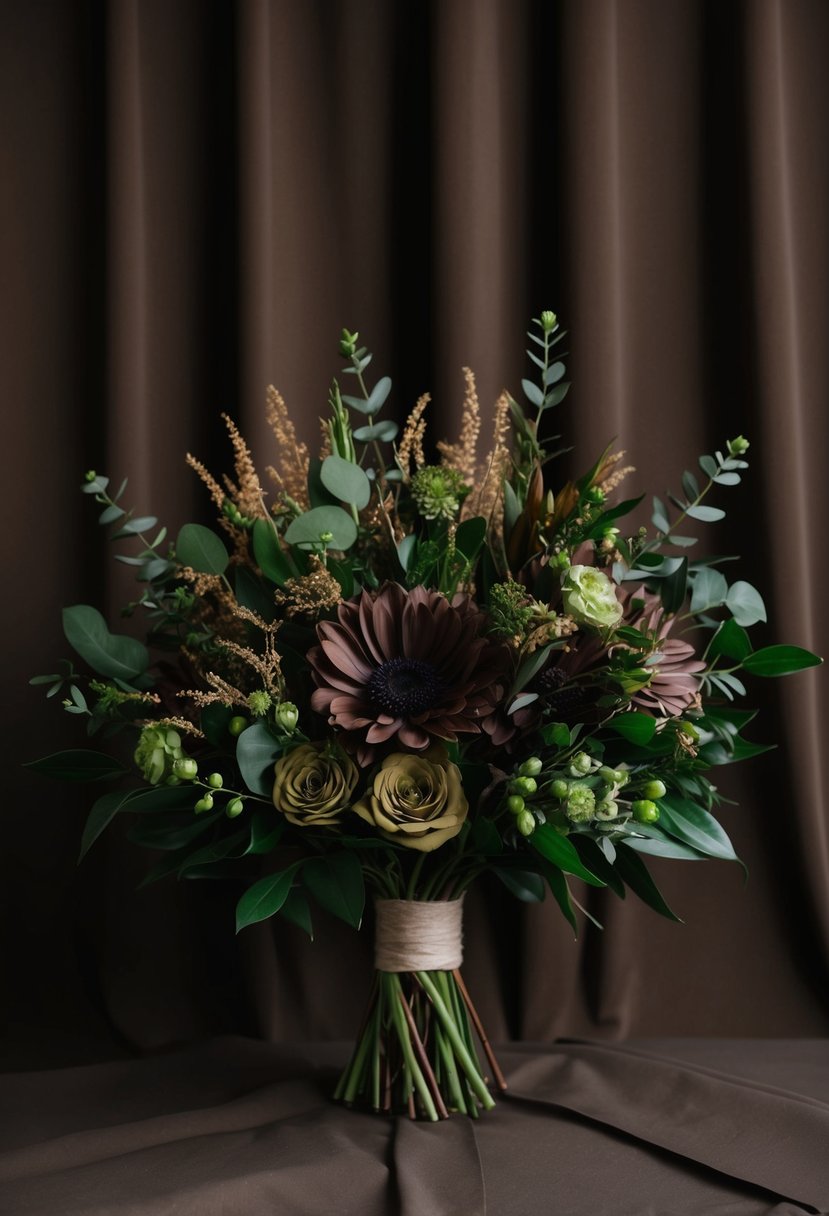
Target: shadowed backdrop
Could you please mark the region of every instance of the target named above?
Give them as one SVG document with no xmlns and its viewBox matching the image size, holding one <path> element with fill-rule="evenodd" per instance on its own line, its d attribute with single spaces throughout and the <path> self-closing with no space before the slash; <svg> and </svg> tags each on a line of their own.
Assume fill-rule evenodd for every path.
<svg viewBox="0 0 829 1216">
<path fill-rule="evenodd" d="M 78 1062 L 229 1031 L 289 1040 L 353 1035 L 370 975 L 370 939 L 321 916 L 315 943 L 283 921 L 233 933 L 234 889 L 203 881 L 134 889 L 155 859 L 114 828 L 74 867 L 88 798 L 23 772 L 21 762 L 70 743 L 61 709 L 26 683 L 69 651 L 59 628 L 62 604 L 91 602 L 115 614 L 131 593 L 78 486 L 87 467 L 130 481 L 126 500 L 176 529 L 189 518 L 210 522 L 210 504 L 183 460 L 188 449 L 219 471 L 229 459 L 220 410 L 235 416 L 263 465 L 269 461 L 263 411 L 265 385 L 278 385 L 306 438 L 315 441 L 343 325 L 358 330 L 392 380 L 398 417 L 429 389 L 433 442 L 458 422 L 465 365 L 475 369 L 482 403 L 520 382 L 528 318 L 552 307 L 570 333 L 571 394 L 559 410 L 558 428 L 584 468 L 612 438 L 636 467 L 629 493 L 677 488 L 683 469 L 739 432 L 752 440 L 743 490 L 722 492 L 727 519 L 704 533 L 709 551 L 742 553 L 740 573 L 764 593 L 771 622 L 761 637 L 827 651 L 826 597 L 829 202 L 829 8 L 819 0 L 435 0 L 213 0 L 0 0 L 0 350 L 4 519 L 3 876 L 0 891 L 2 1062 L 12 1068 Z M 635 901 L 584 893 L 604 933 L 585 923 L 577 943 L 553 902 L 527 908 L 485 885 L 469 901 L 466 978 L 494 1039 L 675 1034 L 732 1036 L 823 1035 L 829 1030 L 829 845 L 827 841 L 826 674 L 816 671 L 750 689 L 748 704 L 763 707 L 753 736 L 780 746 L 752 763 L 722 770 L 723 821 L 751 875 L 723 863 L 652 863 L 667 898 L 686 923 L 672 926 Z"/>
</svg>

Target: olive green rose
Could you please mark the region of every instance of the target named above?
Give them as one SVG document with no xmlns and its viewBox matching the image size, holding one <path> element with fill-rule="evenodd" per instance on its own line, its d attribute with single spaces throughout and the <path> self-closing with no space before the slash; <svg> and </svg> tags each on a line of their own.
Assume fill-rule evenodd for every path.
<svg viewBox="0 0 829 1216">
<path fill-rule="evenodd" d="M 614 584 L 604 572 L 591 566 L 573 565 L 568 568 L 562 579 L 562 599 L 565 612 L 574 618 L 578 624 L 599 629 L 607 629 L 619 623 L 623 614 L 623 608 L 616 595 Z"/>
<path fill-rule="evenodd" d="M 352 795 L 358 779 L 358 769 L 349 757 L 325 744 L 306 743 L 295 747 L 276 762 L 273 795 L 274 806 L 294 825 L 302 827 L 331 826 L 337 824 L 339 817 L 350 805 Z"/>
<path fill-rule="evenodd" d="M 354 811 L 387 838 L 406 847 L 425 852 L 434 850 L 459 833 L 468 813 L 468 803 L 463 791 L 459 769 L 449 761 L 444 749 L 436 747 L 423 754 L 394 753 L 386 758 L 374 777 L 372 787 L 362 799 L 354 805 Z"/>
</svg>

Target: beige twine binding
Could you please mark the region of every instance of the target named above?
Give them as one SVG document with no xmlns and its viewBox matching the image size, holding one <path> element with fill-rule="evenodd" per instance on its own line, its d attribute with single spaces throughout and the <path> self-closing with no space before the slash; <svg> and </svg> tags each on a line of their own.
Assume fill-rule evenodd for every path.
<svg viewBox="0 0 829 1216">
<path fill-rule="evenodd" d="M 405 900 L 376 900 L 375 965 L 377 970 L 385 972 L 452 971 L 460 967 L 463 959 L 462 940 L 463 896 L 456 900 L 421 901 Z"/>
</svg>

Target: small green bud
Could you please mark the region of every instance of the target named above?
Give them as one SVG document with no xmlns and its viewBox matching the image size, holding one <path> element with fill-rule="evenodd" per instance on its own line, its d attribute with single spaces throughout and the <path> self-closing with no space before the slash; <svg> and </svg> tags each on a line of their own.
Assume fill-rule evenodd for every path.
<svg viewBox="0 0 829 1216">
<path fill-rule="evenodd" d="M 339 344 L 339 351 L 342 356 L 348 358 L 355 354 L 357 347 L 358 333 L 351 334 L 347 329 L 343 328 L 341 338 Z"/>
<path fill-rule="evenodd" d="M 248 706 L 255 717 L 260 717 L 266 715 L 272 703 L 271 695 L 267 691 L 259 689 L 251 693 L 248 698 Z"/>
<path fill-rule="evenodd" d="M 617 785 L 621 787 L 625 786 L 628 782 L 630 778 L 629 770 L 621 769 L 617 769 L 614 773 L 614 780 Z"/>
<path fill-rule="evenodd" d="M 213 798 L 211 794 L 207 793 L 196 802 L 194 809 L 196 813 L 212 810 L 213 806 Z"/>
<path fill-rule="evenodd" d="M 591 758 L 588 754 L 582 751 L 577 753 L 572 759 L 569 768 L 570 774 L 575 777 L 584 776 L 590 773 L 592 766 Z"/>
<path fill-rule="evenodd" d="M 562 779 L 556 779 L 551 784 L 551 792 L 554 797 L 562 800 L 566 798 L 570 788 L 570 786 L 568 782 Z"/>
<path fill-rule="evenodd" d="M 727 447 L 730 456 L 737 457 L 745 454 L 750 446 L 750 442 L 740 435 L 733 439 L 727 441 Z"/>
<path fill-rule="evenodd" d="M 550 558 L 549 564 L 554 571 L 563 571 L 569 568 L 571 564 L 569 554 L 564 550 L 554 554 Z"/>
<path fill-rule="evenodd" d="M 585 494 L 586 501 L 595 505 L 601 505 L 605 500 L 606 496 L 599 486 L 591 486 Z"/>
<path fill-rule="evenodd" d="M 557 325 L 557 317 L 554 311 L 545 310 L 541 312 L 540 320 L 542 329 L 545 334 L 553 331 Z"/>
<path fill-rule="evenodd" d="M 207 778 L 207 784 L 213 789 L 221 789 L 223 785 L 223 779 L 221 774 L 217 772 L 212 772 Z"/>
<path fill-rule="evenodd" d="M 516 793 L 507 797 L 507 807 L 511 814 L 517 815 L 523 812 L 526 806 L 524 798 Z"/>
<path fill-rule="evenodd" d="M 645 799 L 632 802 L 631 810 L 633 817 L 637 822 L 645 824 L 654 823 L 659 819 L 660 815 L 659 808 L 650 800 Z"/>
<path fill-rule="evenodd" d="M 536 777 L 541 773 L 543 766 L 542 760 L 538 757 L 533 756 L 524 761 L 520 766 L 518 771 L 521 776 Z"/>
<path fill-rule="evenodd" d="M 329 529 L 320 533 L 319 536 L 320 543 L 324 545 L 330 545 L 334 538 L 334 534 Z"/>
<path fill-rule="evenodd" d="M 287 733 L 292 733 L 296 728 L 299 718 L 299 712 L 297 706 L 293 703 L 289 701 L 283 701 L 276 707 L 275 714 L 275 719 L 278 726 Z"/>
<path fill-rule="evenodd" d="M 174 773 L 172 773 L 165 779 L 164 784 L 169 787 L 173 787 L 177 786 L 181 784 L 181 779 Z"/>
<path fill-rule="evenodd" d="M 86 472 L 84 476 L 84 480 L 88 483 L 95 481 L 97 474 L 94 469 L 91 469 Z"/>
<path fill-rule="evenodd" d="M 602 780 L 611 785 L 619 784 L 617 780 L 617 771 L 607 766 L 603 766 L 599 769 L 598 774 Z"/>
<path fill-rule="evenodd" d="M 522 777 L 515 778 L 511 784 L 513 789 L 518 793 L 522 795 L 531 795 L 535 793 L 538 787 L 536 780 L 532 777 Z"/>
<path fill-rule="evenodd" d="M 610 821 L 617 817 L 619 810 L 618 804 L 611 799 L 603 799 L 595 805 L 595 814 L 598 819 L 605 821 Z"/>
<path fill-rule="evenodd" d="M 649 781 L 643 786 L 642 791 L 643 797 L 647 799 L 659 799 L 665 796 L 667 791 L 664 782 L 658 779 L 654 779 Z"/>
<path fill-rule="evenodd" d="M 244 803 L 241 797 L 236 796 L 228 803 L 225 810 L 226 816 L 231 819 L 236 817 L 242 813 L 244 809 Z"/>
<path fill-rule="evenodd" d="M 517 817 L 516 826 L 520 834 L 526 837 L 531 836 L 535 830 L 536 824 L 535 818 L 530 811 L 525 810 Z"/>
<path fill-rule="evenodd" d="M 230 719 L 228 726 L 228 730 L 231 735 L 235 737 L 239 736 L 247 727 L 248 723 L 247 719 L 240 715 L 236 715 Z"/>
<path fill-rule="evenodd" d="M 192 780 L 197 776 L 198 770 L 198 764 L 193 758 L 183 758 L 175 761 L 173 765 L 173 773 L 179 778 L 185 780 Z"/>
</svg>

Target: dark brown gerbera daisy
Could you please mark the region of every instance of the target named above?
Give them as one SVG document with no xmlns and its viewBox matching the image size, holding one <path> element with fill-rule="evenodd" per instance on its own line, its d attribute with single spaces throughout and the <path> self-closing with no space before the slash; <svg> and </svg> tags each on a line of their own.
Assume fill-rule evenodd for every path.
<svg viewBox="0 0 829 1216">
<path fill-rule="evenodd" d="M 314 710 L 328 715 L 329 724 L 342 730 L 347 747 L 357 751 L 361 765 L 372 761 L 376 747 L 393 742 L 413 750 L 424 750 L 436 738 L 455 742 L 459 734 L 477 733 L 507 692 L 510 658 L 506 647 L 495 644 L 485 636 L 486 618 L 467 594 L 458 594 L 451 600 L 419 586 L 410 591 L 392 582 L 376 593 L 366 592 L 338 606 L 338 621 L 317 624 L 318 645 L 307 655 L 317 686 L 310 701 Z"/>
</svg>

